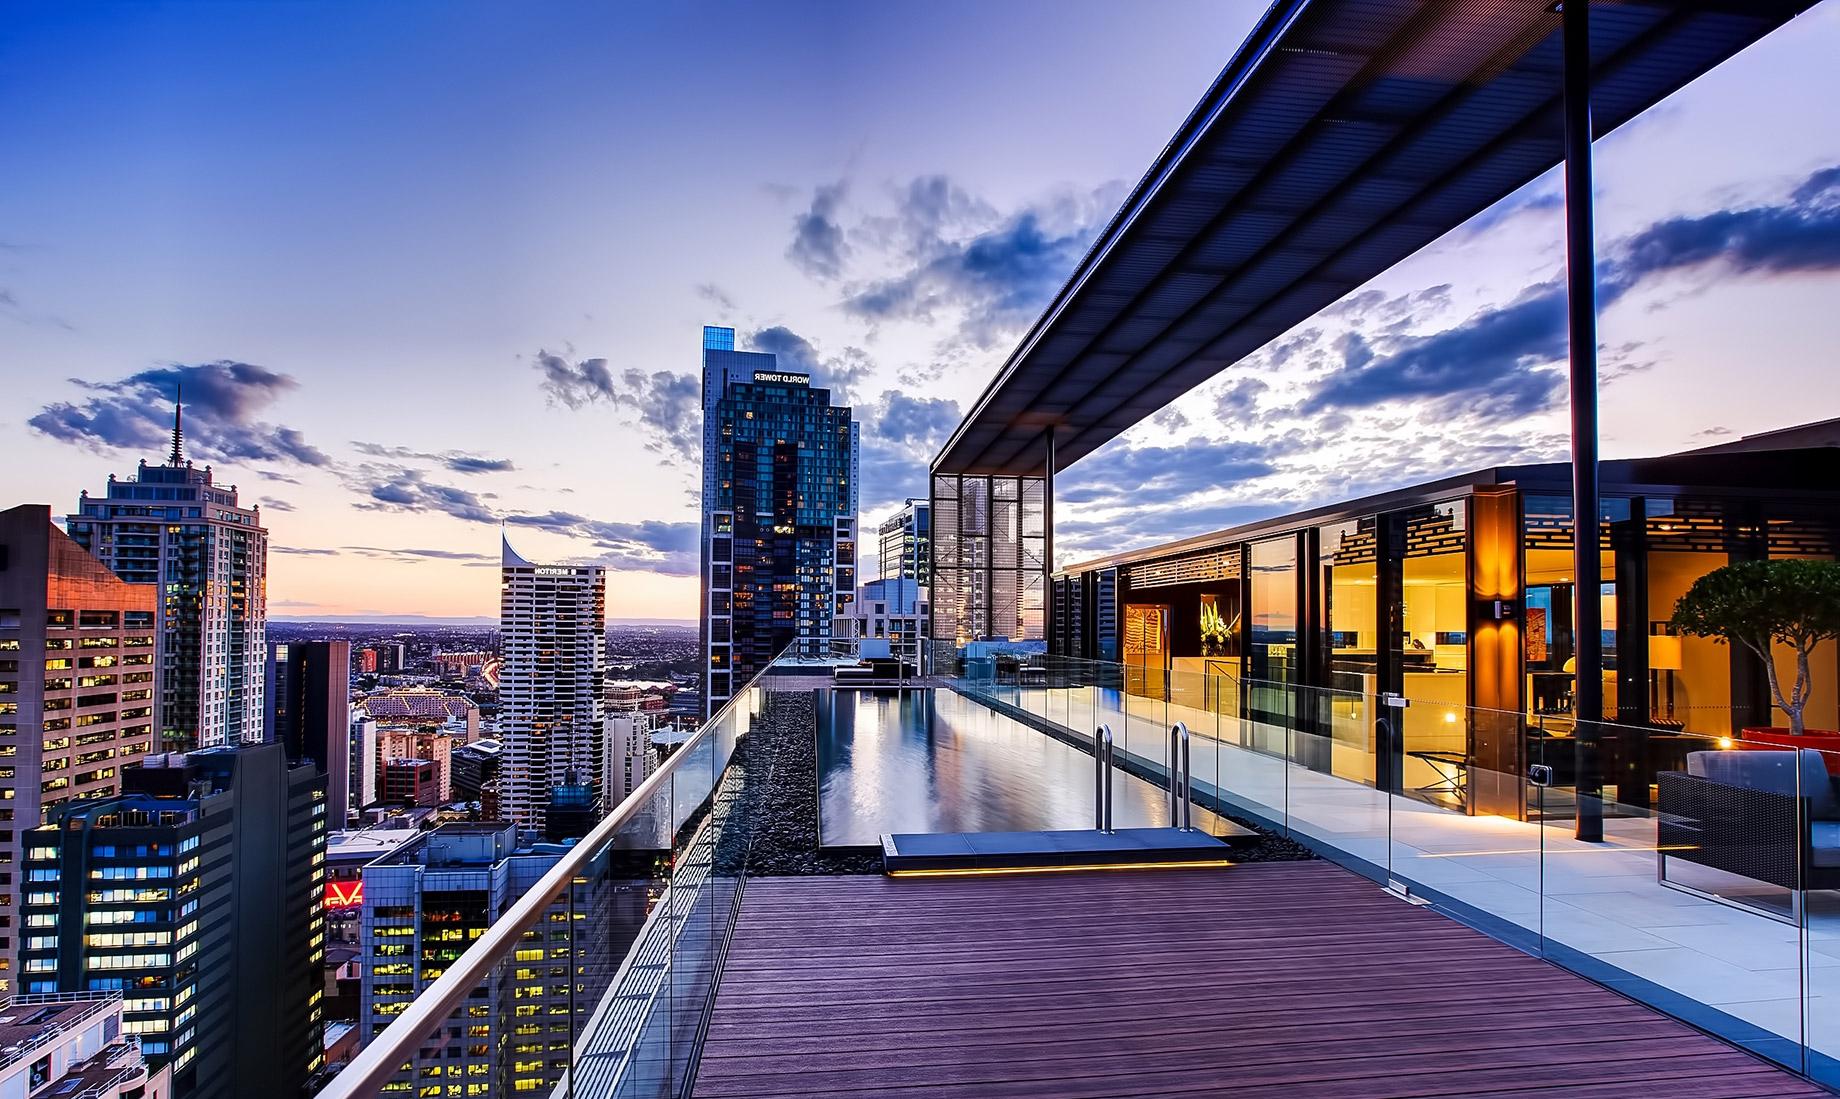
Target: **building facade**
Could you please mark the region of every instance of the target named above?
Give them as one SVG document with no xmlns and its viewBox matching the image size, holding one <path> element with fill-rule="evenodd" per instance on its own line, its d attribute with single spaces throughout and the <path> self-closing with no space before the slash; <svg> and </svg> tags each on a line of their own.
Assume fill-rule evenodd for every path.
<svg viewBox="0 0 1840 1099">
<path fill-rule="evenodd" d="M 573 772 L 596 778 L 602 773 L 603 692 L 606 664 L 605 570 L 597 566 L 537 565 L 518 556 L 506 542 L 502 548 L 500 733 L 506 747 L 500 782 L 503 810 L 521 826 L 540 831 L 550 792 Z"/>
<path fill-rule="evenodd" d="M 866 640 L 887 640 L 890 655 L 913 663 L 919 658 L 922 640 L 931 634 L 930 606 L 925 589 L 912 579 L 892 578 L 867 582 L 860 588 L 856 602 L 857 637 Z"/>
<path fill-rule="evenodd" d="M 296 1094 L 321 1064 L 320 971 L 324 955 L 325 777 L 311 764 L 290 768 L 280 745 L 262 744 L 153 757 L 130 772 L 127 792 L 116 798 L 68 803 L 51 812 L 46 826 L 28 832 L 22 917 L 33 932 L 23 945 L 21 978 L 30 994 L 115 991 L 123 995 L 124 1029 L 137 1036 L 150 1063 L 170 1066 L 177 1099 Z"/>
<path fill-rule="evenodd" d="M 124 1029 L 120 993 L 90 993 L 61 996 L 24 996 L 0 1002 L 0 1095 L 10 1099 L 171 1099 L 170 1071 L 148 1065 L 135 1038 Z"/>
<path fill-rule="evenodd" d="M 570 889 L 551 906 L 549 917 L 525 933 L 529 943 L 516 954 L 516 964 L 496 967 L 490 979 L 453 1016 L 449 1025 L 426 1037 L 402 1080 L 410 1086 L 403 1094 L 448 1097 L 548 1094 L 569 1064 L 575 1040 L 613 975 L 600 959 L 606 948 L 608 888 L 604 867 L 578 876 Z M 360 1029 L 366 1043 L 393 1020 L 568 850 L 560 845 L 519 846 L 516 826 L 509 823 L 445 824 L 364 868 L 360 940 L 362 979 Z"/>
<path fill-rule="evenodd" d="M 1538 814 L 1524 777 L 1531 762 L 1549 765 L 1561 795 L 1578 780 L 1573 562 L 1569 465 L 1500 467 L 1067 567 L 1055 576 L 1050 652 L 1123 664 L 1123 689 L 1277 728 L 1296 722 L 1317 735 L 1298 738 L 1314 768 L 1473 812 L 1520 818 Z M 1840 450 L 1777 437 L 1778 450 L 1706 451 L 1601 464 L 1602 713 L 1583 716 L 1608 725 L 1596 773 L 1613 785 L 1616 804 L 1648 808 L 1656 771 L 1683 768 L 1685 750 L 1776 723 L 1761 658 L 1712 639 L 1678 636 L 1669 623 L 1676 602 L 1697 578 L 1729 562 L 1793 557 L 1834 559 L 1840 540 Z M 1827 641 L 1812 659 L 1808 728 L 1840 728 L 1840 646 Z M 1778 667 L 1792 678 L 1793 663 L 1779 646 Z M 1408 705 L 1380 707 L 1389 695 Z"/>
<path fill-rule="evenodd" d="M 0 867 L 15 877 L 0 894 L 0 996 L 14 992 L 16 955 L 19 944 L 18 875 L 23 855 L 17 838 L 42 823 L 44 810 L 74 799 L 104 798 L 120 793 L 122 769 L 155 750 L 154 699 L 157 691 L 155 589 L 122 581 L 53 525 L 47 505 L 25 505 L 0 512 L 0 754 Z"/>
<path fill-rule="evenodd" d="M 907 579 L 924 588 L 931 585 L 931 500 L 908 498 L 897 513 L 882 523 L 878 529 L 879 541 L 879 580 Z"/>
<path fill-rule="evenodd" d="M 328 827 L 335 830 L 345 828 L 350 800 L 343 792 L 350 790 L 350 642 L 344 639 L 270 644 L 266 672 L 266 739 L 282 743 L 291 762 L 314 761 L 328 777 Z"/>
<path fill-rule="evenodd" d="M 210 467 L 199 469 L 183 459 L 178 424 L 168 462 L 155 466 L 142 461 L 135 475 L 123 481 L 111 476 L 104 495 L 94 499 L 85 491 L 65 525 L 70 536 L 126 582 L 155 586 L 159 603 L 157 727 L 168 750 L 259 742 L 263 738 L 266 619 L 265 614 L 267 537 L 258 508 L 240 506 L 235 486 L 216 485 Z"/>
<path fill-rule="evenodd" d="M 703 358 L 702 640 L 705 714 L 711 713 L 789 646 L 799 656 L 827 655 L 837 619 L 849 619 L 856 583 L 859 428 L 847 406 L 832 405 L 830 391 L 810 386 L 810 376 L 779 370 L 775 355 L 733 350 L 733 329 L 705 327 Z"/>
<path fill-rule="evenodd" d="M 610 811 L 639 787 L 656 770 L 657 758 L 650 741 L 655 721 L 653 714 L 635 710 L 609 714 L 606 718 L 606 774 L 603 780 L 604 803 Z"/>
</svg>

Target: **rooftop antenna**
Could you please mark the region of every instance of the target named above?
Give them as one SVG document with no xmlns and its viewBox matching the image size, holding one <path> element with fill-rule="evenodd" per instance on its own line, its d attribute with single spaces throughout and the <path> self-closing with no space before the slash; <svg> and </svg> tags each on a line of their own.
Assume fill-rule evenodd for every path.
<svg viewBox="0 0 1840 1099">
<path fill-rule="evenodd" d="M 182 383 L 177 383 L 175 395 L 175 411 L 172 438 L 172 449 L 168 464 L 176 467 L 182 464 L 182 442 L 183 438 L 182 427 Z"/>
</svg>

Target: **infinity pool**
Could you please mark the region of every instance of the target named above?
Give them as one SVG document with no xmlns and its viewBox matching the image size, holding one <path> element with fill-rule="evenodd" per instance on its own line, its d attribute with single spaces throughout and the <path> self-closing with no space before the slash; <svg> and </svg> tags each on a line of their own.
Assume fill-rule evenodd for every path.
<svg viewBox="0 0 1840 1099">
<path fill-rule="evenodd" d="M 818 692 L 818 765 L 820 842 L 825 845 L 874 845 L 883 833 L 1025 831 L 1092 828 L 1094 766 L 1093 757 L 944 689 L 885 692 L 840 690 Z M 1114 826 L 1135 827 L 1167 824 L 1165 791 L 1118 769 L 1113 776 Z M 1196 807 L 1194 826 L 1214 831 L 1215 817 Z"/>
</svg>

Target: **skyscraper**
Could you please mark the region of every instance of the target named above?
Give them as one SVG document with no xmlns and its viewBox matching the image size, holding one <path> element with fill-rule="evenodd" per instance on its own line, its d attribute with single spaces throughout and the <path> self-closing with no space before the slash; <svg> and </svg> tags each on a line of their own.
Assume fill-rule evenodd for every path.
<svg viewBox="0 0 1840 1099">
<path fill-rule="evenodd" d="M 606 661 L 605 570 L 597 566 L 537 565 L 520 557 L 506 541 L 502 544 L 500 730 L 506 748 L 500 783 L 504 811 L 521 826 L 541 830 L 551 791 L 573 772 L 597 780 L 602 773 L 603 695 Z"/>
<path fill-rule="evenodd" d="M 51 812 L 46 826 L 26 833 L 24 918 L 35 930 L 21 950 L 21 980 L 29 994 L 122 991 L 124 1018 L 151 1064 L 170 1065 L 178 1099 L 298 1094 L 307 1077 L 322 1065 L 320 979 L 324 953 L 324 776 L 313 766 L 289 767 L 280 745 L 262 744 L 153 757 L 128 773 L 127 792 L 115 798 L 66 802 Z"/>
<path fill-rule="evenodd" d="M 498 965 L 446 1027 L 422 1041 L 401 1081 L 400 1094 L 511 1096 L 526 1093 L 546 1095 L 567 1070 L 583 1020 L 609 984 L 614 968 L 605 963 L 612 884 L 603 860 L 580 875 L 555 902 L 514 964 Z M 363 904 L 360 939 L 362 995 L 359 1023 L 363 1041 L 371 1041 L 568 851 L 566 846 L 543 843 L 522 847 L 513 824 L 447 823 L 362 868 Z"/>
<path fill-rule="evenodd" d="M 270 644 L 266 672 L 266 739 L 283 744 L 289 761 L 314 761 L 327 776 L 329 794 L 327 814 L 330 829 L 344 829 L 348 815 L 350 779 L 350 642 L 344 639 Z"/>
<path fill-rule="evenodd" d="M 155 585 L 159 596 L 157 727 L 167 748 L 209 747 L 261 741 L 265 702 L 263 682 L 266 647 L 265 593 L 267 536 L 257 508 L 241 508 L 235 486 L 216 486 L 210 467 L 198 469 L 183 458 L 180 414 L 176 409 L 172 448 L 166 464 L 150 467 L 143 459 L 134 477 L 121 481 L 111 475 L 104 497 L 93 500 L 86 491 L 65 524 L 70 536 L 126 582 Z"/>
<path fill-rule="evenodd" d="M 879 580 L 910 580 L 924 588 L 930 584 L 930 500 L 908 498 L 899 512 L 879 526 Z"/>
<path fill-rule="evenodd" d="M 809 375 L 781 371 L 772 354 L 735 351 L 733 329 L 704 328 L 703 367 L 702 638 L 706 714 L 711 713 L 789 645 L 804 656 L 827 653 L 835 619 L 849 615 L 855 589 L 859 434 L 849 406 L 833 406 L 829 390 L 811 387 Z"/>
<path fill-rule="evenodd" d="M 152 706 L 155 689 L 155 592 L 151 587 L 123 582 L 51 523 L 48 505 L 24 505 L 0 512 L 0 756 L 0 865 L 13 872 L 11 885 L 0 892 L 0 962 L 0 996 L 15 991 L 11 960 L 20 944 L 17 911 L 20 850 L 16 837 L 41 824 L 43 810 L 73 799 L 110 797 L 120 792 L 122 768 L 149 755 L 155 744 Z"/>
</svg>

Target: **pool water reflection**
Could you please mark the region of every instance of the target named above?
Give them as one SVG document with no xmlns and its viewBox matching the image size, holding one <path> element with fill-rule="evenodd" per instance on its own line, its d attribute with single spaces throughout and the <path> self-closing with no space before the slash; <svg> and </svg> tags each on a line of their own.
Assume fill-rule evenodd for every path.
<svg viewBox="0 0 1840 1099">
<path fill-rule="evenodd" d="M 820 842 L 825 845 L 875 845 L 883 833 L 1024 831 L 1092 828 L 1093 824 L 1093 757 L 944 689 L 894 692 L 838 690 L 818 692 L 818 752 Z M 1168 824 L 1164 790 L 1119 770 L 1113 775 L 1114 825 L 1136 827 Z M 1196 807 L 1193 825 L 1214 832 L 1214 816 Z"/>
</svg>

